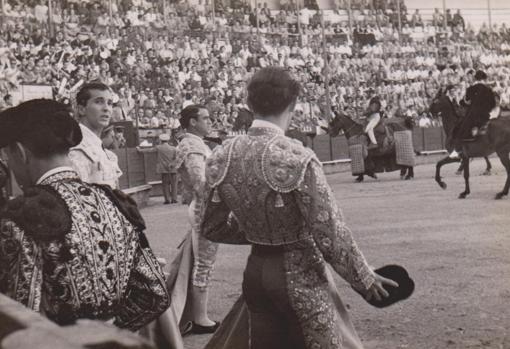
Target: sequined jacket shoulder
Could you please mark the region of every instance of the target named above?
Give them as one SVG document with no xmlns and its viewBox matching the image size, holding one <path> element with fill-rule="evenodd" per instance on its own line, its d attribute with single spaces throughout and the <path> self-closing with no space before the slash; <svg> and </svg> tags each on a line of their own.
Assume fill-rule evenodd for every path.
<svg viewBox="0 0 510 349">
<path fill-rule="evenodd" d="M 107 186 L 90 185 L 81 181 L 74 171 L 64 171 L 50 176 L 39 185 L 26 191 L 25 195 L 6 205 L 1 216 L 0 247 L 0 291 L 30 308 L 41 313 L 62 326 L 81 318 L 113 320 L 117 326 L 133 330 L 140 328 L 160 315 L 169 306 L 169 298 L 162 271 L 143 233 L 143 221 L 136 208 L 126 197 Z"/>
<path fill-rule="evenodd" d="M 213 241 L 225 243 L 244 244 L 283 245 L 290 255 L 305 253 L 311 257 L 290 259 L 298 263 L 289 269 L 300 270 L 308 265 L 324 260 L 332 266 L 335 271 L 359 290 L 367 290 L 374 281 L 374 276 L 352 236 L 350 229 L 346 226 L 331 189 L 328 184 L 320 163 L 311 151 L 268 128 L 251 128 L 247 136 L 240 136 L 223 146 L 217 148 L 207 162 L 206 173 L 205 206 L 202 213 L 201 228 L 202 235 Z"/>
<path fill-rule="evenodd" d="M 220 194 L 233 209 L 233 213 L 246 235 L 246 239 L 252 243 L 276 245 L 294 242 L 302 239 L 305 231 L 304 224 L 298 205 L 291 192 L 297 189 L 303 181 L 308 164 L 316 158 L 312 151 L 304 147 L 297 141 L 276 133 L 270 129 L 264 128 L 252 128 L 247 136 L 239 136 L 228 142 L 221 147 L 217 147 L 207 162 L 206 176 L 208 186 L 216 189 L 213 193 L 216 200 Z"/>
<path fill-rule="evenodd" d="M 187 134 L 183 138 L 179 143 L 177 147 L 176 160 L 175 165 L 178 170 L 185 162 L 187 157 L 193 154 L 200 155 L 204 157 L 210 156 L 210 151 L 206 144 L 199 137 Z"/>
</svg>

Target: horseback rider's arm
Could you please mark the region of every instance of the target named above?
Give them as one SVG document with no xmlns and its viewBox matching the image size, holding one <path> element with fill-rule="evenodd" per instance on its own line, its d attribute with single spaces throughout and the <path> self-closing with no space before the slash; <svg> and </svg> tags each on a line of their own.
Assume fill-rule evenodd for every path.
<svg viewBox="0 0 510 349">
<path fill-rule="evenodd" d="M 346 226 L 341 212 L 337 205 L 332 191 L 328 184 L 320 164 L 316 161 L 311 161 L 306 171 L 304 180 L 297 192 L 297 197 L 302 213 L 306 220 L 313 238 L 326 261 L 333 267 L 335 271 L 359 291 L 366 292 L 370 289 L 376 280 L 376 276 L 368 264 L 353 238 L 350 229 Z"/>
<path fill-rule="evenodd" d="M 467 88 L 466 93 L 462 101 L 464 104 L 465 105 L 471 105 L 473 99 L 476 92 L 476 89 L 473 87 L 475 86 L 471 86 Z"/>
</svg>

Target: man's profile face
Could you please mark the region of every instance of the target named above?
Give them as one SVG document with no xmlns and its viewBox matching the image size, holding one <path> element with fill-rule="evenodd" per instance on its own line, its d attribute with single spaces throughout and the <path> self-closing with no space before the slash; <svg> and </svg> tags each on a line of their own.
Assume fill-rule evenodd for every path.
<svg viewBox="0 0 510 349">
<path fill-rule="evenodd" d="M 210 133 L 212 124 L 210 117 L 209 111 L 208 110 L 204 108 L 205 109 L 200 109 L 197 115 L 196 119 L 192 119 L 191 122 L 198 133 L 203 136 L 207 136 Z"/>
<path fill-rule="evenodd" d="M 78 106 L 80 115 L 84 124 L 90 128 L 96 130 L 100 130 L 106 127 L 109 123 L 112 114 L 113 98 L 112 94 L 110 90 L 89 90 L 90 96 L 85 106 L 80 105 Z"/>
</svg>

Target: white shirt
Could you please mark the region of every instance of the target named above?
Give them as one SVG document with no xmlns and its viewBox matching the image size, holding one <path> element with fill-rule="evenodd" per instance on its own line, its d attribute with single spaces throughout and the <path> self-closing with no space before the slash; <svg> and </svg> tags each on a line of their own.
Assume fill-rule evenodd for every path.
<svg viewBox="0 0 510 349">
<path fill-rule="evenodd" d="M 118 165 L 117 159 L 113 152 L 107 151 L 103 148 L 102 141 L 98 136 L 85 126 L 80 123 L 80 128 L 82 132 L 83 138 L 80 144 L 70 149 L 69 156 L 73 164 L 73 167 L 80 177 L 85 182 L 111 185 L 112 188 L 118 188 L 118 180 L 122 173 Z"/>
<path fill-rule="evenodd" d="M 277 125 L 273 123 L 263 120 L 259 119 L 255 119 L 252 124 L 251 127 L 266 128 L 270 128 L 278 132 L 278 134 L 284 135 L 284 130 Z"/>
</svg>

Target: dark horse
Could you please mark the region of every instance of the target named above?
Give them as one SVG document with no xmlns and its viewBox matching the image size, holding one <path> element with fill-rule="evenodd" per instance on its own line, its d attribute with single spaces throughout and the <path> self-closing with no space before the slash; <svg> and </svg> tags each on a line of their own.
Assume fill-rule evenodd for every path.
<svg viewBox="0 0 510 349">
<path fill-rule="evenodd" d="M 378 154 L 380 149 L 373 149 L 368 151 L 368 155 L 365 161 L 365 173 L 358 176 L 356 181 L 360 182 L 363 181 L 365 174 L 371 177 L 376 178 L 375 172 L 383 172 L 376 170 L 381 167 L 380 163 L 391 164 L 388 166 L 382 166 L 387 171 L 401 170 L 401 178 L 408 180 L 414 178 L 414 168 L 411 166 L 406 166 L 396 165 L 396 157 L 394 149 L 385 154 Z M 368 143 L 368 138 L 364 131 L 364 126 L 351 119 L 351 118 L 340 112 L 334 111 L 335 117 L 330 121 L 328 131 L 329 135 L 333 137 L 337 136 L 342 129 L 348 140 L 354 137 L 362 137 L 362 141 L 366 146 Z M 387 124 L 388 127 L 392 127 L 395 131 L 409 129 L 412 125 L 403 126 L 396 123 Z"/>
<path fill-rule="evenodd" d="M 249 110 L 242 107 L 239 111 L 238 115 L 234 121 L 233 127 L 233 131 L 242 131 L 247 132 L 251 125 L 254 119 L 253 113 Z M 300 130 L 296 129 L 290 129 L 285 132 L 288 137 L 299 140 L 305 147 L 309 145 L 309 137 L 313 138 L 316 134 L 305 133 Z"/>
<path fill-rule="evenodd" d="M 429 109 L 433 116 L 440 116 L 442 121 L 443 129 L 447 138 L 446 141 L 446 149 L 449 153 L 453 151 L 452 138 L 454 129 L 466 111 L 461 107 L 454 104 L 444 92 L 441 88 L 438 92 Z M 488 157 L 484 156 L 486 163 L 486 169 L 483 175 L 491 175 L 492 166 Z M 463 174 L 464 164 L 462 161 L 456 173 L 460 175 Z M 460 162 L 460 159 L 456 160 Z"/>
<path fill-rule="evenodd" d="M 447 157 L 439 161 L 436 165 L 436 172 L 435 179 L 441 188 L 446 189 L 447 186 L 440 175 L 440 171 L 442 166 L 449 163 L 461 161 L 463 169 L 465 182 L 465 190 L 459 194 L 459 198 L 466 198 L 470 193 L 469 178 L 470 174 L 469 165 L 469 159 L 476 157 L 486 157 L 495 152 L 496 152 L 507 173 L 506 181 L 503 190 L 496 194 L 496 199 L 500 199 L 504 196 L 508 195 L 510 184 L 510 113 L 506 112 L 496 119 L 490 120 L 485 135 L 479 136 L 473 141 L 463 141 L 460 153 L 460 159 Z M 455 123 L 451 124 L 452 120 L 458 120 L 458 116 L 452 103 L 444 94 L 438 94 L 431 104 L 430 108 L 431 112 L 440 112 L 443 119 L 443 124 L 445 125 L 445 120 L 449 122 L 448 132 L 446 127 L 447 137 L 448 143 L 452 143 L 452 134 L 455 128 Z M 446 148 L 453 149 L 451 145 Z"/>
</svg>

